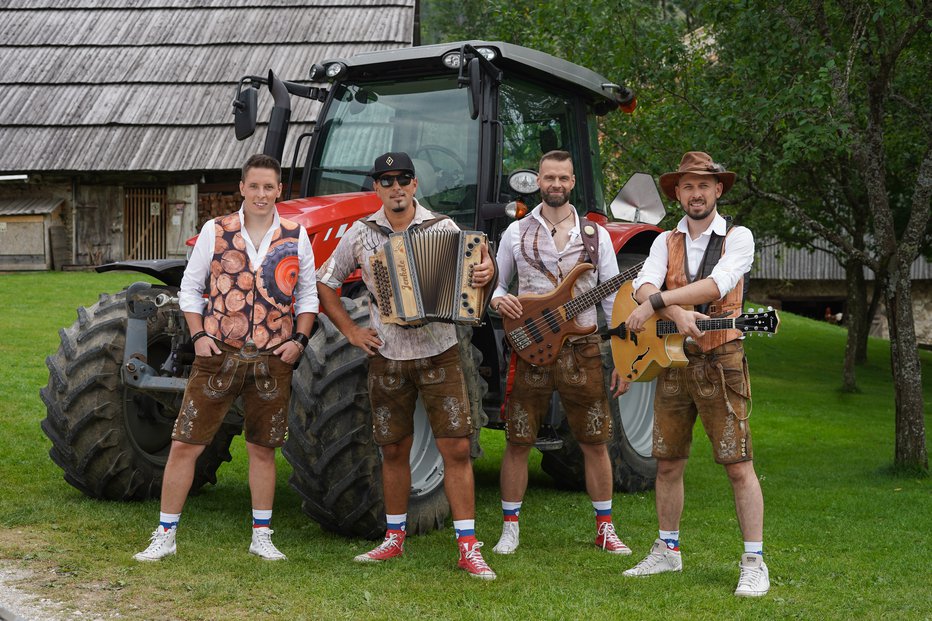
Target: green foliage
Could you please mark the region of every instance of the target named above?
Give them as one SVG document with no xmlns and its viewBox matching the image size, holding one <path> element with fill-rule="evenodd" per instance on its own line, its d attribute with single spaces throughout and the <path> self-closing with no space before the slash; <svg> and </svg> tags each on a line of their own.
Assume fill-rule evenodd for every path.
<svg viewBox="0 0 932 621">
<path fill-rule="evenodd" d="M 721 468 L 713 463 L 709 443 L 698 426 L 686 481 L 686 505 L 682 525 L 685 572 L 648 579 L 625 579 L 619 574 L 646 553 L 657 532 L 653 493 L 615 495 L 615 520 L 621 537 L 633 548 L 635 557 L 614 557 L 595 550 L 592 508 L 585 494 L 559 491 L 539 468 L 539 454 L 531 458 L 530 485 L 522 515 L 522 545 L 516 555 L 502 558 L 491 553 L 500 525 L 498 474 L 503 448 L 502 432 L 483 430 L 484 457 L 476 463 L 478 535 L 486 541 L 485 556 L 500 577 L 492 584 L 473 580 L 456 570 L 451 528 L 409 540 L 404 558 L 382 566 L 359 566 L 349 560 L 372 544 L 327 534 L 300 512 L 300 497 L 286 484 L 291 468 L 280 456 L 274 523 L 276 544 L 291 557 L 287 563 L 264 563 L 248 554 L 249 510 L 245 447 L 238 437 L 233 444 L 233 462 L 220 468 L 217 482 L 189 500 L 180 527 L 178 556 L 160 563 L 138 564 L 130 556 L 144 547 L 157 518 L 158 502 L 124 503 L 93 501 L 69 486 L 48 456 L 49 443 L 38 427 L 45 413 L 37 391 L 48 381 L 43 359 L 58 346 L 57 330 L 75 320 L 75 307 L 94 303 L 97 290 L 116 291 L 140 277 L 132 274 L 45 273 L 0 275 L 5 320 L 0 326 L 0 414 L 6 429 L 0 440 L 0 566 L 30 573 L 14 586 L 83 613 L 82 618 L 165 619 L 503 619 L 612 619 L 622 617 L 670 619 L 771 618 L 837 619 L 864 618 L 924 619 L 929 613 L 927 572 L 923 563 L 903 563 L 904 554 L 921 560 L 932 554 L 928 533 L 932 528 L 929 479 L 891 474 L 893 411 L 886 341 L 871 340 L 872 362 L 862 371 L 863 394 L 842 394 L 836 389 L 845 332 L 839 327 L 783 314 L 780 333 L 772 339 L 752 338 L 746 341 L 754 389 L 753 424 L 755 461 L 766 501 L 765 549 L 771 572 L 772 592 L 761 601 L 741 601 L 733 596 L 741 544 L 728 482 Z M 932 405 L 932 355 L 923 351 L 925 409 Z"/>
</svg>

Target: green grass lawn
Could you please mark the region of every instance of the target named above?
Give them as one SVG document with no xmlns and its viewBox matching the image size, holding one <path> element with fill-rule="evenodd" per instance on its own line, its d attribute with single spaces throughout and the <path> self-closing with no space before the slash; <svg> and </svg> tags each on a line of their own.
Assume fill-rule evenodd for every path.
<svg viewBox="0 0 932 621">
<path fill-rule="evenodd" d="M 477 462 L 477 534 L 487 542 L 486 557 L 500 578 L 490 583 L 473 580 L 457 570 L 452 528 L 408 540 L 405 557 L 383 566 L 359 566 L 350 560 L 372 544 L 327 534 L 301 513 L 299 497 L 287 484 L 291 467 L 280 457 L 274 523 L 276 544 L 291 558 L 287 563 L 265 563 L 247 554 L 250 521 L 245 452 L 241 436 L 233 442 L 234 461 L 221 467 L 217 482 L 189 500 L 181 525 L 178 556 L 160 563 L 139 565 L 130 556 L 144 547 L 157 519 L 158 502 L 119 503 L 90 500 L 68 485 L 47 455 L 50 445 L 38 426 L 46 414 L 37 392 L 48 382 L 44 359 L 58 347 L 58 329 L 74 322 L 76 306 L 95 303 L 99 291 L 112 292 L 140 277 L 130 274 L 46 273 L 0 275 L 0 416 L 5 428 L 0 445 L 0 561 L 33 574 L 18 587 L 105 617 L 117 612 L 125 619 L 395 619 L 738 619 L 932 619 L 932 573 L 929 568 L 932 503 L 930 480 L 892 476 L 894 406 L 887 342 L 871 340 L 868 365 L 858 370 L 861 394 L 839 393 L 845 334 L 840 327 L 783 314 L 780 334 L 772 339 L 752 338 L 747 341 L 754 395 L 752 418 L 756 467 L 765 495 L 765 551 L 773 582 L 770 594 L 759 601 L 733 598 L 742 546 L 725 472 L 712 461 L 709 445 L 700 426 L 686 475 L 686 505 L 681 527 L 684 573 L 629 580 L 620 574 L 646 553 L 657 534 L 652 493 L 615 495 L 615 518 L 620 536 L 634 551 L 634 557 L 613 557 L 595 550 L 592 510 L 585 494 L 557 491 L 534 458 L 522 518 L 521 549 L 512 557 L 491 554 L 501 526 L 497 480 L 504 434 L 484 430 L 485 456 Z M 932 399 L 932 355 L 922 352 L 926 406 Z"/>
</svg>

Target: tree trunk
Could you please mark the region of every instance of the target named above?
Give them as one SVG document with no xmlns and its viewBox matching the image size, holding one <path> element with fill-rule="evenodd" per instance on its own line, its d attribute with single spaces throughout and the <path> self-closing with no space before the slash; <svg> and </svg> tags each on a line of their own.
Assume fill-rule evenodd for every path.
<svg viewBox="0 0 932 621">
<path fill-rule="evenodd" d="M 909 266 L 900 264 L 890 275 L 889 283 L 886 289 L 886 301 L 891 347 L 891 359 L 895 391 L 896 418 L 895 425 L 895 448 L 894 467 L 899 470 L 928 472 L 928 457 L 926 445 L 921 370 L 914 324 Z"/>
<path fill-rule="evenodd" d="M 874 318 L 877 314 L 885 285 L 886 274 L 879 274 L 875 273 L 874 287 L 865 317 L 866 324 L 863 336 L 858 346 L 855 358 L 855 364 L 862 365 L 867 362 L 867 340 Z"/>
<path fill-rule="evenodd" d="M 855 369 L 857 362 L 858 347 L 861 341 L 866 339 L 867 326 L 865 321 L 866 311 L 866 300 L 865 283 L 862 263 L 853 259 L 848 259 L 844 265 L 846 274 L 847 296 L 843 322 L 847 329 L 847 333 L 844 362 L 842 392 L 858 392 Z"/>
</svg>

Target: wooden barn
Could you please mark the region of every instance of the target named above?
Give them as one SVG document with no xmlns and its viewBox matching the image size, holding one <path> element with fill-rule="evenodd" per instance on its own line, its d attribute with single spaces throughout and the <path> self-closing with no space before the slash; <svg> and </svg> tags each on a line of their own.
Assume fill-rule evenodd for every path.
<svg viewBox="0 0 932 621">
<path fill-rule="evenodd" d="M 0 112 L 0 240 L 0 269 L 43 269 L 92 265 L 119 260 L 185 257 L 185 242 L 209 215 L 237 209 L 239 168 L 248 155 L 261 151 L 272 98 L 260 96 L 259 128 L 254 136 L 242 142 L 235 141 L 231 103 L 240 78 L 246 75 L 266 76 L 271 68 L 282 79 L 305 83 L 312 63 L 365 51 L 411 46 L 416 36 L 416 0 L 170 0 L 125 3 L 117 0 L 8 0 L 0 4 L 0 77 L 5 96 Z M 295 98 L 285 160 L 289 159 L 296 136 L 308 130 L 320 104 Z M 23 229 L 30 233 L 13 244 L 10 231 Z"/>
</svg>

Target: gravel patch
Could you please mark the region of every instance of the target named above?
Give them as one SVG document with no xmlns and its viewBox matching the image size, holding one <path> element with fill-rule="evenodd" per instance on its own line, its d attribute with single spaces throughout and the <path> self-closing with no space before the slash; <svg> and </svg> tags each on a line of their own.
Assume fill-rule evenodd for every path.
<svg viewBox="0 0 932 621">
<path fill-rule="evenodd" d="M 35 582 L 40 578 L 35 573 L 0 561 L 0 621 L 103 621 L 104 618 L 91 613 L 84 613 L 80 611 L 70 610 L 63 603 L 42 597 L 26 590 L 23 586 Z"/>
</svg>

